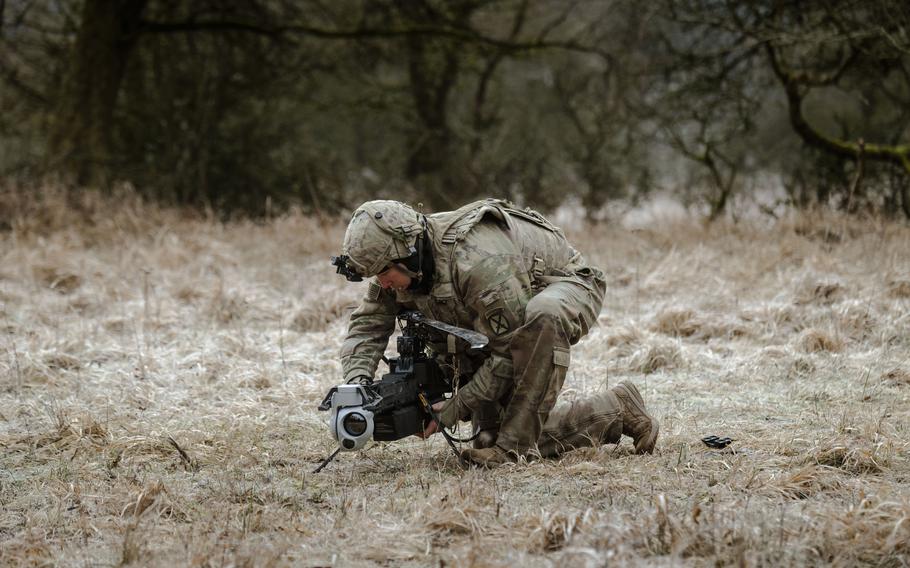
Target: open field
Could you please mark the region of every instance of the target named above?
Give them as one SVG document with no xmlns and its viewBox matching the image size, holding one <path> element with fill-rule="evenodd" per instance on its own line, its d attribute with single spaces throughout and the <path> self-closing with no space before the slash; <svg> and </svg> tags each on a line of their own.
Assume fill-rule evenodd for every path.
<svg viewBox="0 0 910 568">
<path fill-rule="evenodd" d="M 637 230 L 615 226 L 580 227 L 567 231 L 579 248 L 608 274 L 609 289 L 600 324 L 575 350 L 563 399 L 585 395 L 629 378 L 636 383 L 663 425 L 655 456 L 632 456 L 630 442 L 573 452 L 562 459 L 463 472 L 440 438 L 371 446 L 362 453 L 342 455 L 319 475 L 310 472 L 333 447 L 316 404 L 340 374 L 336 358 L 346 315 L 364 289 L 335 276 L 326 258 L 340 243 L 344 224 L 291 214 L 265 222 L 218 223 L 152 207 L 127 196 L 115 207 L 89 196 L 72 212 L 53 193 L 20 203 L 8 195 L 0 248 L 0 565 L 389 566 L 624 565 L 777 565 L 810 564 L 907 566 L 910 558 L 910 227 L 877 220 L 807 217 L 734 225 L 665 220 Z M 733 450 L 710 450 L 698 440 L 709 433 L 734 437 Z"/>
</svg>

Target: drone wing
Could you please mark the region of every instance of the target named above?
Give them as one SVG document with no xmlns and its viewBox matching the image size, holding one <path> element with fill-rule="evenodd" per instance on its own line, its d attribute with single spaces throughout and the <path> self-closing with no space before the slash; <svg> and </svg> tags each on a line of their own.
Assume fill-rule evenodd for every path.
<svg viewBox="0 0 910 568">
<path fill-rule="evenodd" d="M 464 341 L 469 345 L 469 349 L 473 351 L 481 351 L 487 348 L 489 343 L 489 339 L 481 333 L 451 325 L 440 321 L 427 318 L 417 312 L 413 312 L 408 316 L 413 322 L 422 324 L 430 328 L 446 334 L 451 335 Z"/>
</svg>

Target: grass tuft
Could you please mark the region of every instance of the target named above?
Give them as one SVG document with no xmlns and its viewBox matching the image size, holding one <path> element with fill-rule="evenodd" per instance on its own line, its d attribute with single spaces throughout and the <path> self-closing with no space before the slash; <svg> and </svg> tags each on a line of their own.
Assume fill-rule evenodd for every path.
<svg viewBox="0 0 910 568">
<path fill-rule="evenodd" d="M 849 441 L 841 440 L 833 440 L 824 442 L 812 450 L 809 454 L 808 459 L 816 464 L 840 469 L 851 474 L 873 474 L 882 473 L 885 468 L 885 460 L 878 452 L 879 448 L 875 444 L 859 445 Z"/>
<path fill-rule="evenodd" d="M 902 279 L 893 281 L 888 284 L 888 294 L 894 298 L 905 299 L 910 298 L 910 280 L 906 280 Z"/>
<path fill-rule="evenodd" d="M 680 337 L 689 337 L 699 332 L 703 325 L 696 315 L 694 311 L 686 309 L 670 309 L 659 312 L 650 330 L 668 335 Z"/>
<path fill-rule="evenodd" d="M 808 329 L 799 336 L 797 343 L 801 350 L 808 353 L 827 352 L 839 352 L 844 348 L 845 344 L 843 340 L 840 336 L 833 332 L 817 329 Z"/>
<path fill-rule="evenodd" d="M 904 387 L 910 386 L 910 370 L 903 368 L 893 368 L 882 374 L 881 379 L 892 385 Z"/>
<path fill-rule="evenodd" d="M 668 370 L 673 369 L 683 364 L 684 358 L 680 347 L 676 341 L 655 338 L 634 353 L 629 363 L 629 370 L 645 374 L 650 374 L 660 370 Z"/>
</svg>

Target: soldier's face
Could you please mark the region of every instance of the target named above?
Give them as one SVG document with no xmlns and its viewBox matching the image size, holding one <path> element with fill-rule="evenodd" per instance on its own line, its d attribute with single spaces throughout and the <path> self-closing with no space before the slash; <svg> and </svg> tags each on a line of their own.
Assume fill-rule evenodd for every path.
<svg viewBox="0 0 910 568">
<path fill-rule="evenodd" d="M 411 278 L 394 266 L 391 266 L 377 275 L 377 278 L 383 289 L 405 290 L 411 283 Z"/>
</svg>

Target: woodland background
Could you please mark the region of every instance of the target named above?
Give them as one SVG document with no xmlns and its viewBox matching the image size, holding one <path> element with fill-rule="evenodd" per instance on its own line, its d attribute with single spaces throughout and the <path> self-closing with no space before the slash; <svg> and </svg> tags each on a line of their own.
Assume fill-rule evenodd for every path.
<svg viewBox="0 0 910 568">
<path fill-rule="evenodd" d="M 907 566 L 910 550 L 910 6 L 906 0 L 598 1 L 286 0 L 0 0 L 0 566 L 818 566 Z M 327 260 L 344 237 L 346 211 L 366 199 L 392 196 L 436 211 L 479 196 L 499 196 L 547 211 L 608 282 L 598 325 L 574 348 L 560 405 L 633 380 L 662 426 L 655 454 L 635 456 L 629 440 L 489 470 L 462 470 L 441 437 L 372 444 L 311 473 L 337 446 L 316 406 L 340 379 L 338 355 L 349 317 L 368 286 L 337 278 Z M 712 433 L 736 440 L 721 452 L 700 442 Z"/>
<path fill-rule="evenodd" d="M 305 211 L 336 212 L 366 198 L 392 196 L 421 202 L 431 209 L 448 208 L 477 196 L 496 195 L 547 210 L 569 200 L 595 219 L 609 202 L 635 203 L 655 192 L 668 193 L 713 219 L 741 200 L 775 215 L 787 207 L 827 206 L 910 217 L 910 5 L 902 0 L 655 0 L 647 3 L 628 0 L 336 0 L 0 0 L 0 176 L 23 192 L 51 175 L 73 188 L 107 189 L 125 181 L 147 198 L 169 204 L 256 215 L 297 205 Z"/>
</svg>

